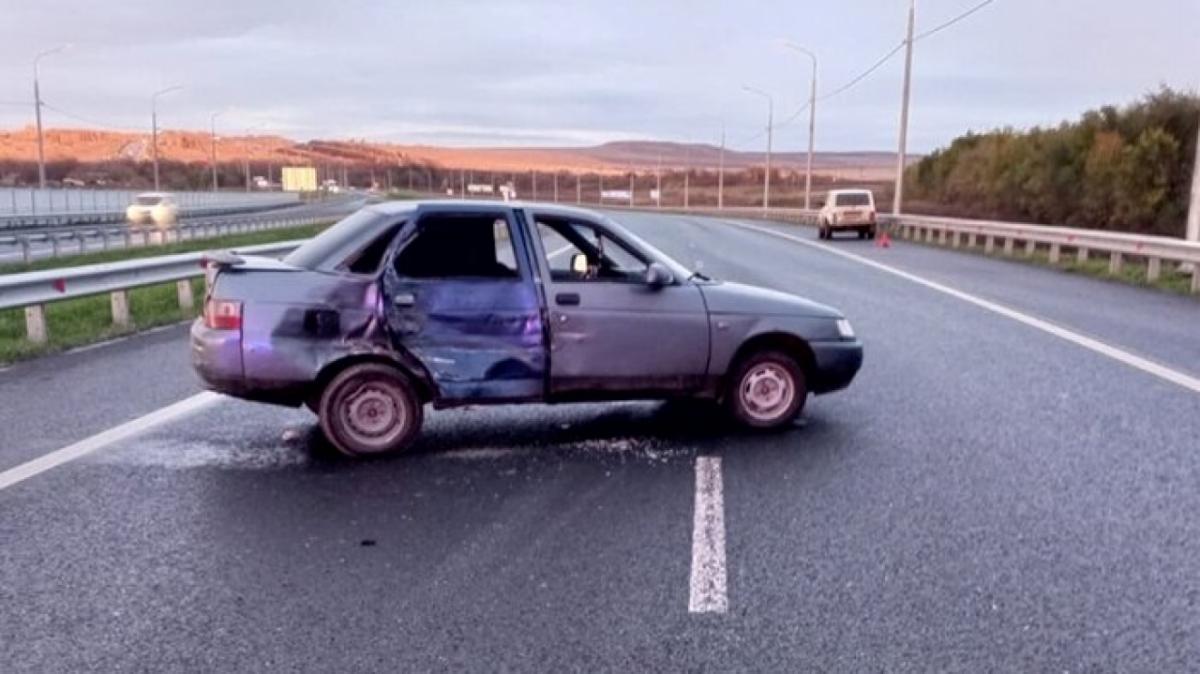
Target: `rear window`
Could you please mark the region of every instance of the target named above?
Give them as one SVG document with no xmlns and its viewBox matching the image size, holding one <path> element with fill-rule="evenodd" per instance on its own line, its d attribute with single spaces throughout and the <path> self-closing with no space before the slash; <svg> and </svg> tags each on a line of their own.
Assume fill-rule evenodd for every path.
<svg viewBox="0 0 1200 674">
<path fill-rule="evenodd" d="M 135 202 L 137 205 L 150 206 L 158 205 L 163 199 L 161 196 L 137 196 Z"/>
<path fill-rule="evenodd" d="M 294 266 L 309 269 L 315 269 L 319 267 L 336 267 L 346 261 L 348 257 L 361 250 L 363 245 L 371 240 L 370 232 L 374 231 L 383 232 L 394 218 L 369 210 L 361 210 L 338 222 L 304 244 L 284 258 L 284 262 Z"/>
<path fill-rule="evenodd" d="M 849 206 L 853 207 L 862 206 L 871 206 L 871 195 L 867 193 L 863 192 L 861 193 L 844 193 L 836 196 L 836 206 Z"/>
</svg>

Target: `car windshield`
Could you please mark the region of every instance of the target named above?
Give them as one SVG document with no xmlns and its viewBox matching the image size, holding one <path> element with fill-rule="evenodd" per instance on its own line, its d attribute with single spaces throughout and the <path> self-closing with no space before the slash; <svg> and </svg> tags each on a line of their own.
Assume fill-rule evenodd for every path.
<svg viewBox="0 0 1200 674">
<path fill-rule="evenodd" d="M 160 204 L 164 198 L 158 195 L 139 195 L 135 201 L 136 205 L 147 206 L 152 206 Z"/>
<path fill-rule="evenodd" d="M 871 202 L 870 194 L 863 192 L 854 192 L 852 193 L 844 193 L 836 195 L 836 206 L 850 206 L 854 207 L 861 206 L 869 206 Z"/>
</svg>

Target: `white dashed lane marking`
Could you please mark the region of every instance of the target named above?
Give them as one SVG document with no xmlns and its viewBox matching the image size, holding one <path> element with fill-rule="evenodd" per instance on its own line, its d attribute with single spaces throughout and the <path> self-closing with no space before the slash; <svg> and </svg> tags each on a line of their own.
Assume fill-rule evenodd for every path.
<svg viewBox="0 0 1200 674">
<path fill-rule="evenodd" d="M 699 456 L 695 464 L 695 493 L 689 607 L 689 613 L 725 613 L 728 609 L 726 559 L 722 474 L 720 457 Z"/>
</svg>

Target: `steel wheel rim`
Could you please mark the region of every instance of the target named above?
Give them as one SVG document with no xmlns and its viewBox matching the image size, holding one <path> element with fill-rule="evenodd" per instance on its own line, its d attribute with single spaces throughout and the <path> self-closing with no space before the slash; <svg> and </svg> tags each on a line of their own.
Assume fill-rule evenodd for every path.
<svg viewBox="0 0 1200 674">
<path fill-rule="evenodd" d="M 758 421 L 769 422 L 777 420 L 790 409 L 796 395 L 795 383 L 791 374 L 787 369 L 777 363 L 767 362 L 758 364 L 746 372 L 742 379 L 739 391 L 742 406 L 748 416 Z"/>
<path fill-rule="evenodd" d="M 339 413 L 345 433 L 355 444 L 376 451 L 388 449 L 401 437 L 407 427 L 409 415 L 401 392 L 395 387 L 383 382 L 373 380 L 362 383 L 344 395 L 339 405 Z"/>
</svg>

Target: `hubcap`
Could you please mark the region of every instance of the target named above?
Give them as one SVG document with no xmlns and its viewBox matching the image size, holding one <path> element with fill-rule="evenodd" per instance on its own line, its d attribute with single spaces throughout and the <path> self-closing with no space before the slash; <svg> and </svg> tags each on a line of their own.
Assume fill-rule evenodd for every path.
<svg viewBox="0 0 1200 674">
<path fill-rule="evenodd" d="M 368 382 L 363 384 L 344 398 L 341 408 L 345 431 L 359 444 L 379 449 L 387 448 L 403 431 L 408 418 L 398 392 L 386 385 L 378 382 Z"/>
<path fill-rule="evenodd" d="M 748 415 L 757 420 L 766 422 L 775 421 L 789 409 L 795 397 L 795 387 L 791 374 L 779 364 L 767 362 L 759 364 L 748 371 L 743 378 L 740 388 L 740 394 L 742 405 Z"/>
</svg>

